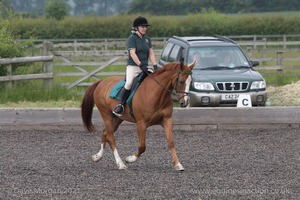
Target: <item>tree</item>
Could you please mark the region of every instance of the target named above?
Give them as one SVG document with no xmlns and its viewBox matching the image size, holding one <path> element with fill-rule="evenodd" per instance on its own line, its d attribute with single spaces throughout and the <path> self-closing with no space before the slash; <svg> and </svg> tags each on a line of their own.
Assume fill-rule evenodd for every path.
<svg viewBox="0 0 300 200">
<path fill-rule="evenodd" d="M 7 0 L 0 0 L 0 13 L 2 18 L 7 18 L 10 12 L 14 11 L 13 10 L 12 6 L 9 4 Z"/>
<path fill-rule="evenodd" d="M 74 15 L 79 16 L 95 15 L 96 16 L 108 16 L 115 15 L 121 12 L 127 11 L 127 9 L 131 1 L 132 0 L 73 0 L 74 4 Z"/>
<path fill-rule="evenodd" d="M 65 0 L 47 0 L 46 3 L 45 8 L 45 12 L 46 18 L 52 18 L 58 20 L 62 20 L 64 17 L 69 15 L 69 11 L 70 7 L 68 5 Z"/>
</svg>

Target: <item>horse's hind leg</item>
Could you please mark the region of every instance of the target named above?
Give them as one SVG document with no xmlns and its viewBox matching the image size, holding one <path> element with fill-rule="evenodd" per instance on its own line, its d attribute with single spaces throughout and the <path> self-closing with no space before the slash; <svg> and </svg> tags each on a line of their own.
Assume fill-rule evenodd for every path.
<svg viewBox="0 0 300 200">
<path fill-rule="evenodd" d="M 114 133 L 115 131 L 111 132 L 108 132 L 107 136 L 107 140 L 109 144 L 115 158 L 116 163 L 118 167 L 118 169 L 125 169 L 127 168 L 125 164 L 123 162 L 119 155 L 116 147 Z"/>
<path fill-rule="evenodd" d="M 95 162 L 99 161 L 103 156 L 105 147 L 106 145 L 107 139 L 107 135 L 105 127 L 103 130 L 102 137 L 101 146 L 100 151 L 92 156 L 92 160 Z"/>
<path fill-rule="evenodd" d="M 116 148 L 114 133 L 122 122 L 123 121 L 119 119 L 114 117 L 112 118 L 107 119 L 109 120 L 103 120 L 104 122 L 105 127 L 103 130 L 102 140 L 101 143 L 101 147 L 100 151 L 96 154 L 92 156 L 92 160 L 95 161 L 99 161 L 103 156 L 104 150 L 107 142 L 109 143 L 110 147 L 111 148 L 116 161 L 116 163 L 119 169 L 124 169 L 128 168 L 126 166 L 121 159 Z"/>
</svg>

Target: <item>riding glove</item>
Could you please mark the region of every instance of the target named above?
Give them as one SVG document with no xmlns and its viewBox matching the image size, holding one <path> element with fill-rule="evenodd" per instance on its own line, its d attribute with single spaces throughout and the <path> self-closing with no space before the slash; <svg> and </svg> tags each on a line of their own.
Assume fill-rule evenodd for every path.
<svg viewBox="0 0 300 200">
<path fill-rule="evenodd" d="M 144 72 L 147 72 L 148 68 L 148 65 L 140 63 L 142 64 L 139 65 L 140 69 Z"/>
</svg>

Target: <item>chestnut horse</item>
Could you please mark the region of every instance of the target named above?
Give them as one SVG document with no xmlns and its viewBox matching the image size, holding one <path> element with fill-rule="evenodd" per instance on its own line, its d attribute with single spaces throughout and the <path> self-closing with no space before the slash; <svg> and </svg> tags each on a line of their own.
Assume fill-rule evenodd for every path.
<svg viewBox="0 0 300 200">
<path fill-rule="evenodd" d="M 110 92 L 115 85 L 125 77 L 110 77 L 99 81 L 90 86 L 86 91 L 81 104 L 81 113 L 83 122 L 86 129 L 90 132 L 94 132 L 95 128 L 92 123 L 92 114 L 95 103 L 102 117 L 104 126 L 100 151 L 91 157 L 93 161 L 98 161 L 102 158 L 107 141 L 108 142 L 115 158 L 116 163 L 119 169 L 125 169 L 127 168 L 120 157 L 117 150 L 115 142 L 114 133 L 118 128 L 121 123 L 125 120 L 137 124 L 138 146 L 138 150 L 132 155 L 125 158 L 126 162 L 135 162 L 146 149 L 146 130 L 149 126 L 156 125 L 160 125 L 163 127 L 169 148 L 171 152 L 172 160 L 175 169 L 180 171 L 185 170 L 180 163 L 175 150 L 173 135 L 173 105 L 172 94 L 176 95 L 179 101 L 181 107 L 187 107 L 189 99 L 188 94 L 190 85 L 192 80 L 191 76 L 195 62 L 187 66 L 182 63 L 171 63 L 164 66 L 146 77 L 137 90 L 132 100 L 132 104 L 133 116 L 130 112 L 130 107 L 126 104 L 122 117 L 115 116 L 112 111 L 120 101 L 109 97 Z"/>
</svg>

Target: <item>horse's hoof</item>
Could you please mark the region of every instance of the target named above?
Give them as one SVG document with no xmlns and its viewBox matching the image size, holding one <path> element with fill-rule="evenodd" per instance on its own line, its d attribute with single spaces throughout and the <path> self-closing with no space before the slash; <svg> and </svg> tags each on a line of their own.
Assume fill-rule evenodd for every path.
<svg viewBox="0 0 300 200">
<path fill-rule="evenodd" d="M 103 157 L 98 155 L 98 154 L 96 154 L 92 156 L 92 160 L 95 162 L 99 161 L 99 160 Z"/>
<path fill-rule="evenodd" d="M 118 165 L 118 167 L 119 170 L 123 170 L 127 169 L 127 166 L 125 164 L 122 164 Z"/>
<path fill-rule="evenodd" d="M 175 170 L 180 171 L 185 171 L 185 170 L 181 164 L 180 163 L 178 164 L 175 166 L 174 165 Z"/>
<path fill-rule="evenodd" d="M 127 157 L 126 157 L 125 161 L 129 163 L 135 162 L 135 161 L 139 158 L 134 155 L 132 155 Z"/>
</svg>

